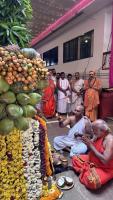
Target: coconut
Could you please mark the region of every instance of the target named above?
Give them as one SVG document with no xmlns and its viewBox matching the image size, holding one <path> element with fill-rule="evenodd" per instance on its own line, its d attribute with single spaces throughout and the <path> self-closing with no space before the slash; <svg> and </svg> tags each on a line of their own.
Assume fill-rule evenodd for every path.
<svg viewBox="0 0 113 200">
<path fill-rule="evenodd" d="M 15 102 L 16 100 L 15 94 L 13 92 L 9 91 L 5 93 L 0 96 L 0 102 L 3 103 L 10 104 Z"/>
<path fill-rule="evenodd" d="M 41 100 L 41 95 L 37 93 L 30 93 L 29 95 L 30 99 L 29 104 L 33 105 L 34 106 L 40 102 Z"/>
<path fill-rule="evenodd" d="M 10 86 L 9 85 L 5 80 L 0 77 L 0 94 L 1 94 L 8 91 Z"/>
<path fill-rule="evenodd" d="M 27 94 L 23 93 L 21 93 L 17 95 L 17 100 L 20 105 L 24 105 L 23 106 L 28 104 L 30 99 L 30 98 Z"/>
<path fill-rule="evenodd" d="M 34 107 L 30 105 L 27 105 L 22 107 L 23 109 L 24 114 L 22 114 L 26 117 L 29 117 L 30 118 L 34 117 L 37 112 L 35 108 Z"/>
<path fill-rule="evenodd" d="M 23 55 L 27 58 L 32 59 L 38 57 L 40 57 L 40 55 L 35 49 L 31 48 L 23 48 L 21 51 Z"/>
<path fill-rule="evenodd" d="M 24 130 L 24 131 L 28 129 L 29 127 L 29 119 L 24 117 L 21 117 L 17 119 L 17 121 L 16 119 L 14 123 L 17 129 L 18 128 L 20 130 Z"/>
<path fill-rule="evenodd" d="M 40 89 L 41 90 L 47 87 L 48 85 L 48 80 L 40 80 L 37 84 L 37 89 Z"/>
<path fill-rule="evenodd" d="M 13 104 L 11 104 L 7 106 L 6 110 L 9 116 L 10 117 L 14 119 L 16 119 L 22 116 L 23 115 L 23 111 L 21 107 L 17 105 Z"/>
<path fill-rule="evenodd" d="M 0 104 L 0 119 L 2 119 L 7 116 L 6 115 L 5 109 L 6 105 L 1 103 Z"/>
<path fill-rule="evenodd" d="M 6 135 L 12 131 L 14 127 L 14 123 L 13 120 L 12 120 L 8 118 L 4 118 L 6 119 L 2 119 L 0 122 L 0 134 L 2 135 Z"/>
</svg>

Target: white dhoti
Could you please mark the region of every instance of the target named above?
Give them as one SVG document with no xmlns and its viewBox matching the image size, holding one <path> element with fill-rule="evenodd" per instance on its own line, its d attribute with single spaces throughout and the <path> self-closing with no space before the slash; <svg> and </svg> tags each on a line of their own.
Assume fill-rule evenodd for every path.
<svg viewBox="0 0 113 200">
<path fill-rule="evenodd" d="M 81 95 L 77 95 L 77 93 L 73 92 L 72 93 L 72 97 L 71 110 L 72 112 L 77 108 L 75 107 L 79 106 L 83 104 L 83 96 Z M 82 90 L 84 86 L 84 80 L 80 79 L 78 80 L 74 83 L 74 89 L 78 92 L 80 92 L 81 88 Z"/>
<path fill-rule="evenodd" d="M 81 95 L 79 96 L 76 94 L 72 92 L 72 98 L 71 109 L 72 113 L 76 108 L 78 106 L 82 105 L 83 103 L 83 97 Z"/>
<path fill-rule="evenodd" d="M 58 94 L 57 105 L 57 112 L 62 113 L 67 113 L 67 109 L 69 109 L 67 107 L 68 103 L 68 99 L 69 91 L 68 90 L 66 91 L 67 95 L 66 95 L 60 90 L 58 90 Z M 60 77 L 59 82 L 59 84 L 61 88 L 65 90 L 69 87 L 70 87 L 69 83 L 67 79 L 63 79 L 63 81 Z"/>
<path fill-rule="evenodd" d="M 61 99 L 58 99 L 57 106 L 57 112 L 60 113 L 67 113 L 67 98 L 65 97 Z"/>
<path fill-rule="evenodd" d="M 77 152 L 81 153 L 79 152 L 84 153 L 85 153 L 87 151 L 87 147 L 79 138 L 79 140 L 75 138 L 76 133 L 77 134 L 82 135 L 85 133 L 85 126 L 86 122 L 87 122 L 91 123 L 90 122 L 88 118 L 83 116 L 69 131 L 69 132 L 67 136 L 58 136 L 54 138 L 54 148 L 57 150 L 61 150 L 67 147 L 71 147 L 71 149 L 74 145 L 74 149 L 76 149 L 76 145 L 78 149 Z M 81 146 L 83 143 L 83 147 L 84 149 L 81 148 Z M 78 143 L 80 144 L 81 142 L 81 145 L 78 145 Z M 85 152 L 84 151 L 85 148 Z M 74 151 L 76 152 L 75 150 Z"/>
<path fill-rule="evenodd" d="M 67 147 L 70 147 L 74 145 L 75 143 L 75 139 L 72 140 L 72 138 L 69 138 L 68 135 L 66 136 L 59 136 L 54 138 L 54 148 L 57 150 L 61 150 Z"/>
</svg>

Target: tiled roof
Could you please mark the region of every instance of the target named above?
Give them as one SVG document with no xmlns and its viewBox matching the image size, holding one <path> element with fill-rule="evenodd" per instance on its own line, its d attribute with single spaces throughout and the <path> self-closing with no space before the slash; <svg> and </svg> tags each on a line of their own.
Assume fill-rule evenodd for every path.
<svg viewBox="0 0 113 200">
<path fill-rule="evenodd" d="M 31 2 L 33 9 L 33 18 L 31 22 L 29 23 L 30 29 L 31 27 L 33 37 L 34 37 L 38 34 L 39 34 L 43 31 L 44 31 L 47 26 L 51 24 L 57 19 L 62 16 L 66 12 L 76 3 L 74 2 L 78 2 L 78 0 L 31 0 Z"/>
<path fill-rule="evenodd" d="M 33 8 L 33 19 L 30 25 L 31 29 L 32 29 L 34 38 L 33 38 L 31 42 L 31 46 L 35 45 L 37 43 L 41 40 L 48 36 L 51 32 L 55 30 L 64 24 L 73 17 L 77 14 L 83 9 L 95 0 L 32 0 Z"/>
</svg>

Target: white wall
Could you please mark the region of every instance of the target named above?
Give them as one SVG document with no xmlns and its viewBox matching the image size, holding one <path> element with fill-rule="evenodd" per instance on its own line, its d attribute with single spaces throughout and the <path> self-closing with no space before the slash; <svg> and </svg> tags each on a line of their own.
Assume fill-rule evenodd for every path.
<svg viewBox="0 0 113 200">
<path fill-rule="evenodd" d="M 103 46 L 103 52 L 106 52 L 111 50 L 111 38 L 112 40 L 111 35 L 112 19 L 112 6 L 110 6 L 106 8 L 105 11 L 105 16 L 104 27 L 104 31 Z M 103 86 L 105 87 L 109 87 L 109 70 L 102 70 L 102 69 L 98 72 L 100 72 L 101 75 L 102 73 L 102 78 L 101 76 Z"/>
<path fill-rule="evenodd" d="M 104 36 L 103 51 L 105 52 L 110 50 L 111 49 L 107 47 L 110 47 L 111 43 L 111 32 L 112 18 L 112 6 L 110 6 L 106 8 L 105 11 L 105 16 L 104 31 Z M 109 43 L 110 41 L 110 45 Z"/>
<path fill-rule="evenodd" d="M 86 69 L 86 73 L 87 72 L 92 69 L 93 69 L 101 73 L 107 73 L 108 75 L 108 71 L 104 70 L 100 70 L 102 65 L 102 56 L 103 52 L 107 50 L 109 39 L 111 32 L 111 31 L 112 10 L 111 6 L 105 8 L 84 20 L 76 25 L 69 29 L 68 25 L 66 25 L 65 24 L 65 30 L 63 26 L 62 30 L 63 34 L 60 34 L 60 30 L 58 30 L 60 35 L 56 37 L 50 41 L 45 43 L 44 45 L 39 48 L 38 49 L 38 53 L 42 53 L 57 46 L 58 46 L 58 65 L 50 67 L 48 68 L 55 68 L 57 72 L 65 71 L 67 73 L 73 73 L 77 71 L 81 72 L 82 74 Z M 63 63 L 63 43 L 76 37 L 82 35 L 86 32 L 93 30 L 94 28 L 94 42 L 93 57 L 89 58 L 66 63 Z M 106 81 L 103 78 L 103 86 L 106 87 L 108 86 L 108 76 Z M 66 26 L 67 26 L 67 30 L 66 27 Z"/>
</svg>

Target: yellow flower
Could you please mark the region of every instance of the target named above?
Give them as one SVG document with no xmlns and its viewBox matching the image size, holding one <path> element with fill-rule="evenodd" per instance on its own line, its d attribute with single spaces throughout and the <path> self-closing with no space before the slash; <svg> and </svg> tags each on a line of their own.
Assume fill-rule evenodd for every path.
<svg viewBox="0 0 113 200">
<path fill-rule="evenodd" d="M 21 133 L 19 130 L 15 129 L 9 135 L 0 137 L 0 148 L 3 147 L 2 150 L 1 152 L 0 150 L 0 164 L 1 162 L 0 169 L 0 176 L 2 181 L 1 181 L 0 185 L 0 189 L 2 188 L 1 192 L 2 200 L 10 200 L 11 196 L 14 196 L 16 200 L 27 200 L 26 197 L 26 182 L 24 178 L 23 171 L 22 149 L 21 134 Z M 22 187 L 24 191 L 20 193 L 20 188 L 22 191 Z M 20 195 L 24 196 L 25 198 L 21 198 Z M 8 158 L 8 154 L 6 154 L 6 152 L 8 153 L 9 151 L 9 156 Z M 9 160 L 11 159 L 11 156 L 13 160 Z M 16 191 L 17 188 L 17 193 Z"/>
</svg>

